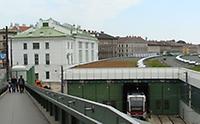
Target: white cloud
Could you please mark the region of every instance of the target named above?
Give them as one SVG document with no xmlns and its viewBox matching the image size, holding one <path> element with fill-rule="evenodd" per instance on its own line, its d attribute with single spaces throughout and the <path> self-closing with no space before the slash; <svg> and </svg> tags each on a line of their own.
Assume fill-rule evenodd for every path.
<svg viewBox="0 0 200 124">
<path fill-rule="evenodd" d="M 137 4 L 142 0 L 5 0 L 0 0 L 1 5 L 0 10 L 1 19 L 0 21 L 0 25 L 4 24 L 8 24 L 12 21 L 13 22 L 24 23 L 28 22 L 29 23 L 34 23 L 40 18 L 47 18 L 51 17 L 63 22 L 70 22 L 83 25 L 87 25 L 93 27 L 96 25 L 103 23 L 108 20 L 115 17 L 116 16 L 128 8 L 129 8 Z"/>
</svg>

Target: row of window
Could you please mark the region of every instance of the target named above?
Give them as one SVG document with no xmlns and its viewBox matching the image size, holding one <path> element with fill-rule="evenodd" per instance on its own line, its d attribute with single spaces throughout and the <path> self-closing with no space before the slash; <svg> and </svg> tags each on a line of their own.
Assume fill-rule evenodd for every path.
<svg viewBox="0 0 200 124">
<path fill-rule="evenodd" d="M 50 73 L 51 72 L 47 71 L 45 73 L 46 77 L 45 75 L 46 79 L 50 79 Z M 35 79 L 38 80 L 39 78 L 39 73 L 35 73 Z"/>
<path fill-rule="evenodd" d="M 40 49 L 40 43 L 33 43 L 32 47 L 33 46 L 33 49 Z M 67 49 L 70 49 L 70 48 L 73 49 L 73 43 L 71 43 L 69 42 L 67 43 Z M 25 43 L 23 44 L 23 49 L 26 50 L 28 49 L 27 43 Z M 45 42 L 45 49 L 49 49 L 49 43 L 48 42 Z M 87 43 L 88 44 L 88 43 Z M 88 45 L 87 45 L 88 46 Z"/>
<path fill-rule="evenodd" d="M 40 49 L 40 43 L 33 43 L 33 49 Z M 26 50 L 28 49 L 27 43 L 24 43 L 23 45 L 23 49 Z M 49 43 L 47 41 L 45 44 L 45 49 L 49 49 Z"/>
<path fill-rule="evenodd" d="M 83 42 L 79 42 L 79 47 L 80 49 L 83 48 Z M 85 44 L 85 48 L 88 49 L 89 47 L 89 43 L 87 41 Z M 94 43 L 91 43 L 91 48 L 94 49 Z"/>
<path fill-rule="evenodd" d="M 39 54 L 34 54 L 34 61 L 35 65 L 39 65 Z M 49 65 L 50 63 L 50 54 L 48 53 L 46 54 L 45 55 L 46 65 Z M 24 65 L 28 65 L 28 55 L 26 54 L 23 55 L 24 61 Z"/>
<path fill-rule="evenodd" d="M 82 63 L 83 61 L 83 50 L 79 50 L 79 62 Z M 86 59 L 85 57 L 87 63 L 88 61 L 89 63 L 89 51 L 87 50 L 85 50 L 85 55 Z M 91 59 L 93 62 L 94 58 L 94 50 L 91 50 Z"/>
<path fill-rule="evenodd" d="M 71 49 L 69 48 L 73 49 L 73 43 L 71 42 L 67 42 L 67 49 Z"/>
</svg>

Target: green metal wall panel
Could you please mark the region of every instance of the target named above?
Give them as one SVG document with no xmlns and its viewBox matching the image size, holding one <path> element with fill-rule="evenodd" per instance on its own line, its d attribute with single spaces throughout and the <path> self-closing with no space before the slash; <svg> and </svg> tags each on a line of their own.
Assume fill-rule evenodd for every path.
<svg viewBox="0 0 200 124">
<path fill-rule="evenodd" d="M 120 110 L 122 110 L 122 90 L 123 84 L 121 83 L 112 84 L 103 82 L 101 83 L 97 81 L 96 82 L 90 83 L 86 83 L 82 84 L 78 83 L 69 83 L 68 86 L 68 92 L 71 96 L 72 95 L 88 99 L 94 101 L 96 101 L 102 103 L 108 104 Z"/>
<path fill-rule="evenodd" d="M 163 114 L 178 114 L 179 108 L 180 91 L 180 84 L 166 83 L 163 86 Z"/>
<path fill-rule="evenodd" d="M 32 85 L 36 84 L 35 83 L 35 69 L 33 65 L 26 73 L 27 73 L 27 78 L 26 76 L 27 80 L 26 78 L 27 82 L 28 83 Z"/>
<path fill-rule="evenodd" d="M 180 93 L 181 99 L 184 103 L 188 105 L 189 103 L 189 85 L 185 83 L 181 82 L 183 83 L 180 83 Z"/>
<path fill-rule="evenodd" d="M 180 90 L 180 84 L 176 83 L 168 83 L 165 82 L 161 83 L 153 83 L 149 84 L 150 91 L 149 89 L 150 95 L 150 112 L 151 110 L 153 114 L 178 114 L 179 108 Z"/>
<path fill-rule="evenodd" d="M 97 99 L 97 102 L 99 102 L 103 103 L 109 100 L 109 86 L 107 84 L 103 83 L 99 83 L 97 87 L 96 88 L 97 97 L 96 95 Z"/>
<path fill-rule="evenodd" d="M 192 86 L 191 91 L 192 89 L 191 94 L 191 100 L 192 100 L 191 104 L 193 109 L 200 114 L 200 89 L 197 88 Z"/>
<path fill-rule="evenodd" d="M 68 94 L 76 96 L 81 97 L 102 103 L 109 104 L 115 107 L 122 112 L 123 108 L 123 90 L 124 82 L 114 81 L 113 81 L 109 83 L 104 80 L 94 80 L 92 81 L 84 81 L 84 83 L 79 81 L 71 82 L 69 80 L 68 87 Z M 179 109 L 180 91 L 182 85 L 179 85 L 182 83 L 166 81 L 162 80 L 164 82 L 154 81 L 156 82 L 151 82 L 148 84 L 149 88 L 149 100 L 150 112 L 151 110 L 153 114 L 178 114 Z"/>
<path fill-rule="evenodd" d="M 94 101 L 96 101 L 96 84 L 84 84 L 82 88 L 84 89 L 82 89 L 84 94 L 83 93 L 83 98 Z"/>
<path fill-rule="evenodd" d="M 114 105 L 115 103 L 114 107 L 115 107 L 121 111 L 122 111 L 123 107 L 123 102 L 122 101 L 123 93 L 122 95 L 123 91 L 122 92 L 123 88 L 123 84 L 121 83 L 117 83 L 115 84 L 111 84 L 110 87 L 110 100 L 115 102 Z"/>
<path fill-rule="evenodd" d="M 83 94 L 82 86 L 83 88 L 83 85 L 79 83 L 75 83 L 71 84 L 68 84 L 68 93 L 71 95 L 79 97 L 83 97 L 82 92 Z"/>
<path fill-rule="evenodd" d="M 162 112 L 162 104 L 161 106 L 162 102 L 161 104 L 162 100 L 161 102 L 162 96 L 162 84 L 158 83 L 152 83 L 150 84 L 149 85 L 149 90 L 150 88 L 149 92 L 150 96 L 149 94 L 150 98 L 150 111 L 154 114 L 161 114 Z"/>
</svg>

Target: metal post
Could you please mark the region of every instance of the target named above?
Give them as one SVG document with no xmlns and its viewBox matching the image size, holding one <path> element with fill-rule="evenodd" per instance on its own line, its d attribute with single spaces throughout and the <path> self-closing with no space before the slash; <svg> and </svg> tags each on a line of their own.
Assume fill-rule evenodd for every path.
<svg viewBox="0 0 200 124">
<path fill-rule="evenodd" d="M 188 72 L 185 72 L 186 84 L 188 84 L 188 91 L 189 97 L 188 95 L 189 99 L 188 97 L 188 104 L 190 108 L 191 106 L 191 86 L 188 81 Z"/>
<path fill-rule="evenodd" d="M 191 103 L 192 105 L 191 100 L 191 85 L 189 85 L 189 106 L 191 109 Z"/>
<path fill-rule="evenodd" d="M 63 73 L 63 66 L 61 64 L 61 93 L 64 93 L 64 86 Z"/>
<path fill-rule="evenodd" d="M 7 76 L 6 74 L 7 80 L 8 82 L 9 80 L 9 57 L 8 44 L 8 27 L 6 26 L 5 36 L 6 40 L 6 72 Z"/>
<path fill-rule="evenodd" d="M 10 38 L 10 55 L 11 67 L 12 69 L 13 64 L 13 60 L 12 47 L 12 38 Z"/>
</svg>

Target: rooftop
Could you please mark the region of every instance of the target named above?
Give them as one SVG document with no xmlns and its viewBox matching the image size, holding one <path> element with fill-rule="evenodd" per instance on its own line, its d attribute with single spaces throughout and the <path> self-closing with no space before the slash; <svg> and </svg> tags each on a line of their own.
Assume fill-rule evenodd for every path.
<svg viewBox="0 0 200 124">
<path fill-rule="evenodd" d="M 137 65 L 137 60 L 140 58 L 112 58 L 114 59 L 110 59 L 98 61 L 90 63 L 79 65 L 73 68 L 114 68 L 129 67 L 136 67 Z"/>
<path fill-rule="evenodd" d="M 36 37 L 51 37 L 62 36 L 66 36 L 65 34 L 61 32 L 56 30 L 56 29 L 48 27 L 41 27 L 41 28 L 30 30 L 26 32 L 21 33 L 15 36 L 17 38 L 21 38 Z"/>
</svg>

